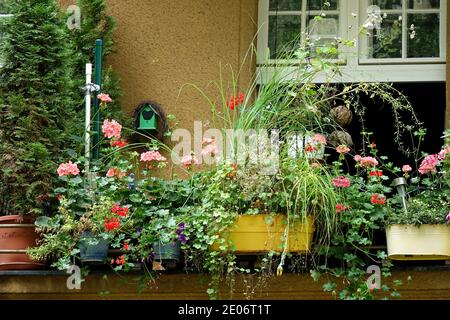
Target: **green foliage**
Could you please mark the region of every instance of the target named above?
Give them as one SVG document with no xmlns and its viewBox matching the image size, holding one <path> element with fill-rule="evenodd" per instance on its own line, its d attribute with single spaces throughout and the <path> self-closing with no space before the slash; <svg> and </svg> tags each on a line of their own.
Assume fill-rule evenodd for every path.
<svg viewBox="0 0 450 320">
<path fill-rule="evenodd" d="M 116 25 L 114 18 L 108 15 L 105 0 L 77 0 L 77 4 L 80 8 L 81 12 L 81 28 L 71 30 L 71 37 L 76 55 L 74 55 L 76 75 L 75 81 L 77 82 L 78 87 L 83 87 L 85 83 L 85 64 L 90 63 L 94 64 L 94 49 L 96 39 L 103 39 L 103 53 L 104 59 L 113 52 L 114 43 L 113 39 L 113 35 Z M 130 119 L 122 112 L 122 107 L 119 101 L 122 96 L 119 77 L 114 72 L 111 66 L 104 64 L 103 69 L 103 81 L 101 91 L 109 94 L 114 101 L 109 104 L 107 109 L 102 109 L 101 114 L 102 118 L 115 119 L 126 125 L 131 124 L 125 120 Z M 82 111 L 84 107 L 83 97 L 80 93 L 79 110 Z"/>
<path fill-rule="evenodd" d="M 447 222 L 446 217 L 449 213 L 450 208 L 448 200 L 450 196 L 447 189 L 447 195 L 437 194 L 433 191 L 429 192 L 423 192 L 421 195 L 410 198 L 407 202 L 407 210 L 404 210 L 397 206 L 398 209 L 393 212 L 389 215 L 388 224 L 414 225 L 418 226 L 424 224 L 443 224 Z M 400 201 L 396 202 L 400 205 Z"/>
<path fill-rule="evenodd" d="M 322 273 L 334 276 L 325 286 L 323 290 L 331 292 L 340 299 L 373 299 L 374 295 L 366 283 L 368 276 L 365 271 L 370 264 L 382 264 L 386 254 L 383 252 L 371 253 L 370 248 L 374 243 L 373 237 L 375 232 L 382 229 L 386 213 L 386 194 L 390 193 L 391 189 L 383 184 L 387 177 L 372 175 L 380 170 L 375 166 L 366 166 L 357 164 L 357 173 L 353 175 L 346 174 L 342 169 L 344 157 L 342 154 L 340 160 L 334 163 L 334 176 L 345 176 L 350 183 L 347 187 L 336 186 L 336 190 L 338 202 L 336 209 L 338 216 L 338 230 L 333 234 L 330 245 L 321 247 L 320 252 L 328 260 L 335 260 L 336 262 L 329 262 L 321 265 L 311 274 L 317 282 Z M 383 270 L 385 277 L 389 276 L 389 264 L 383 264 Z M 375 158 L 377 154 L 376 149 L 371 145 L 369 154 Z M 374 195 L 378 196 L 385 200 L 380 202 L 374 201 Z"/>
<path fill-rule="evenodd" d="M 56 2 L 51 0 L 25 1 L 11 1 L 11 13 L 15 15 L 7 21 L 7 31 L 2 53 L 4 60 L 4 66 L 0 71 L 0 155 L 0 213 L 5 214 L 41 214 L 49 199 L 49 194 L 55 182 L 54 173 L 62 149 L 73 129 L 71 120 L 75 118 L 73 113 L 74 99 L 72 66 L 70 62 L 71 53 L 63 17 L 59 12 Z"/>
<path fill-rule="evenodd" d="M 240 165 L 225 163 L 220 163 L 212 170 L 197 174 L 193 177 L 194 197 L 196 204 L 191 208 L 186 233 L 189 239 L 186 249 L 188 253 L 188 257 L 199 269 L 211 275 L 208 292 L 211 298 L 218 298 L 224 293 L 219 290 L 222 281 L 227 281 L 233 294 L 234 276 L 238 274 L 248 274 L 252 270 L 245 268 L 241 268 L 237 265 L 234 250 L 234 244 L 228 241 L 226 236 L 238 215 L 268 214 L 269 217 L 278 214 L 284 214 L 287 222 L 304 222 L 307 217 L 313 217 L 318 231 L 316 235 L 318 244 L 324 244 L 328 243 L 336 231 L 335 194 L 331 184 L 331 179 L 324 168 L 311 166 L 306 158 L 294 160 L 284 159 L 277 174 L 268 176 L 258 165 Z M 286 255 L 291 255 L 283 241 L 283 253 L 270 253 L 264 257 L 265 261 L 259 269 L 253 271 L 258 279 L 255 283 L 264 283 L 264 279 L 273 272 L 270 266 L 276 258 L 280 257 L 283 262 Z M 214 244 L 220 251 L 212 248 Z"/>
<path fill-rule="evenodd" d="M 434 155 L 425 155 L 417 173 L 411 172 L 404 173 L 404 177 L 409 184 L 406 187 L 406 208 L 403 207 L 403 203 L 399 195 L 389 200 L 390 210 L 386 222 L 388 225 L 397 224 L 414 225 L 429 224 L 443 224 L 448 222 L 447 217 L 450 213 L 450 150 L 449 138 L 447 137 L 446 142 L 439 153 Z M 431 158 L 435 163 L 434 170 L 420 172 L 420 168 Z M 424 133 L 421 133 L 419 139 L 422 141 Z"/>
</svg>

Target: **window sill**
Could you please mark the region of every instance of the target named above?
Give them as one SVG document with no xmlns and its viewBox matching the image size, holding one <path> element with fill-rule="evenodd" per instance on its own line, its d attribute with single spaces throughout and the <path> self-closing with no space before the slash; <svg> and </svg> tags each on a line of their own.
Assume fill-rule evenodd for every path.
<svg viewBox="0 0 450 320">
<path fill-rule="evenodd" d="M 381 65 L 377 64 L 367 65 L 359 65 L 353 68 L 346 66 L 341 68 L 342 76 L 337 76 L 327 81 L 327 74 L 320 74 L 313 82 L 320 83 L 329 82 L 333 83 L 366 82 L 446 82 L 446 63 L 439 64 L 412 64 L 390 65 Z M 284 79 L 291 80 L 301 77 L 301 70 L 295 67 L 289 66 L 281 68 L 274 67 L 260 66 L 257 69 L 258 83 L 261 84 L 267 83 L 276 73 L 282 73 Z"/>
</svg>

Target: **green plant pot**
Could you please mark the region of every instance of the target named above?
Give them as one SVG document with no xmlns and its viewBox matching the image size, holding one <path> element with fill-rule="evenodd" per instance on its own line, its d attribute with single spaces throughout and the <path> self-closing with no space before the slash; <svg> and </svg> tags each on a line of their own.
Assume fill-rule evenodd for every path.
<svg viewBox="0 0 450 320">
<path fill-rule="evenodd" d="M 162 261 L 169 260 L 179 262 L 181 253 L 181 244 L 179 241 L 175 241 L 175 242 L 164 244 L 160 242 L 154 242 L 153 245 L 153 249 L 155 254 L 154 261 Z"/>
<path fill-rule="evenodd" d="M 79 245 L 80 253 L 80 259 L 83 264 L 101 264 L 105 263 L 108 253 L 109 246 L 109 242 L 103 239 L 99 239 L 89 232 L 84 232 L 81 237 Z M 96 239 L 96 244 L 91 244 L 90 242 Z"/>
</svg>

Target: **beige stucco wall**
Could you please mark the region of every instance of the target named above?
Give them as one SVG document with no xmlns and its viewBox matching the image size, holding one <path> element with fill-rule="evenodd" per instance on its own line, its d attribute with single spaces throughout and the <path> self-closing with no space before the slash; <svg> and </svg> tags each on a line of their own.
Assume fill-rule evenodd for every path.
<svg viewBox="0 0 450 320">
<path fill-rule="evenodd" d="M 200 95 L 192 89 L 180 90 L 187 82 L 205 88 L 209 81 L 218 79 L 219 65 L 230 64 L 236 71 L 241 64 L 257 29 L 257 0 L 107 0 L 108 10 L 117 21 L 117 29 L 115 33 L 116 52 L 109 57 L 108 61 L 120 76 L 124 93 L 122 101 L 125 110 L 131 114 L 134 108 L 144 100 L 151 99 L 161 104 L 168 114 L 174 114 L 179 121 L 179 127 L 192 129 L 194 120 L 210 119 L 210 110 L 208 105 Z M 254 74 L 254 61 L 246 66 L 242 73 L 243 82 Z M 76 0 L 60 0 L 63 5 L 74 4 Z"/>
</svg>

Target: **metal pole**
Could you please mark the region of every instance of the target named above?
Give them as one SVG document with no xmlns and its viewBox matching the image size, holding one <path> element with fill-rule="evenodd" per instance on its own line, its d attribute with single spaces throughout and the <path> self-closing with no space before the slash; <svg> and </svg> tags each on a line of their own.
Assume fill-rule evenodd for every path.
<svg viewBox="0 0 450 320">
<path fill-rule="evenodd" d="M 90 151 L 90 142 L 91 120 L 91 92 L 90 87 L 92 79 L 92 64 L 86 64 L 86 88 L 85 103 L 86 107 L 85 126 L 85 171 L 86 175 L 89 171 Z"/>
<path fill-rule="evenodd" d="M 99 155 L 100 147 L 99 149 L 100 133 L 100 124 L 101 118 L 100 116 L 99 101 L 96 94 L 94 97 L 94 130 L 93 145 L 94 145 L 92 158 L 95 160 L 99 159 Z M 103 42 L 101 39 L 97 39 L 95 45 L 95 84 L 99 85 L 101 91 L 102 77 L 102 48 Z"/>
</svg>

